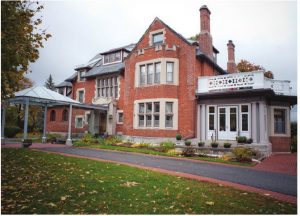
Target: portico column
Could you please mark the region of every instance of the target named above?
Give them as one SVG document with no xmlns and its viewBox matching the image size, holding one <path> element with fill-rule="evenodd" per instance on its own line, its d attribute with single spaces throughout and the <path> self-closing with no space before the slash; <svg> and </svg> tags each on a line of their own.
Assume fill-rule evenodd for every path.
<svg viewBox="0 0 300 216">
<path fill-rule="evenodd" d="M 28 115 L 29 103 L 29 99 L 26 99 L 25 108 L 24 124 L 24 128 L 23 131 L 24 129 L 23 138 L 24 140 L 27 139 L 28 125 Z"/>
<path fill-rule="evenodd" d="M 206 128 L 205 113 L 205 105 L 203 105 L 205 104 L 201 105 L 200 111 L 201 115 L 200 120 L 200 124 L 201 128 L 200 133 L 200 137 L 201 141 L 206 141 Z"/>
<path fill-rule="evenodd" d="M 2 119 L 1 126 L 2 124 L 1 131 L 1 143 L 4 144 L 5 138 L 4 134 L 5 124 L 5 114 L 6 110 L 5 103 L 3 103 L 2 106 Z"/>
<path fill-rule="evenodd" d="M 46 129 L 47 115 L 47 104 L 45 105 L 44 114 L 44 119 L 43 132 L 42 143 L 46 143 L 47 142 L 46 133 Z"/>
<path fill-rule="evenodd" d="M 266 104 L 264 102 L 260 102 L 259 105 L 259 121 L 260 129 L 260 143 L 264 144 L 268 144 L 269 143 L 268 138 L 267 123 L 267 119 Z"/>
<path fill-rule="evenodd" d="M 66 145 L 72 146 L 71 131 L 72 116 L 72 104 L 70 104 L 69 111 L 69 117 L 68 132 L 68 137 L 66 141 Z"/>
</svg>

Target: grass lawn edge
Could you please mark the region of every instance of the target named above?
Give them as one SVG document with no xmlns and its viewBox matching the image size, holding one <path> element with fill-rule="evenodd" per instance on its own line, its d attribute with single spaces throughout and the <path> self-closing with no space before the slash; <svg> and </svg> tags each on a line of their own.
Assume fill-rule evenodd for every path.
<svg viewBox="0 0 300 216">
<path fill-rule="evenodd" d="M 205 182 L 209 182 L 226 186 L 241 190 L 250 192 L 257 193 L 264 196 L 269 196 L 273 198 L 281 201 L 288 202 L 293 204 L 297 204 L 297 197 L 292 196 L 279 193 L 262 189 L 231 182 L 215 179 L 207 177 L 199 176 L 191 174 L 186 173 L 182 173 L 174 171 L 167 170 L 159 168 L 150 167 L 133 164 L 128 163 L 124 162 L 118 162 L 110 160 L 103 159 L 84 156 L 58 152 L 54 152 L 45 150 L 37 149 L 31 149 L 31 150 L 39 152 L 45 152 L 51 154 L 57 154 L 68 157 L 82 158 L 96 161 L 100 162 L 104 162 L 116 164 L 120 164 L 124 165 L 141 169 L 144 169 L 165 174 L 184 178 L 189 179 Z M 115 151 L 113 150 L 108 150 L 111 151 Z M 136 153 L 139 154 L 143 154 L 141 153 Z"/>
</svg>

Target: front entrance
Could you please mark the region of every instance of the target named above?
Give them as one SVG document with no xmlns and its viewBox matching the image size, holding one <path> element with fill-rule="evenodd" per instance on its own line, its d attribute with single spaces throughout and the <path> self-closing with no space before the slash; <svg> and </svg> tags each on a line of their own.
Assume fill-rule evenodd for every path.
<svg viewBox="0 0 300 216">
<path fill-rule="evenodd" d="M 235 139 L 238 134 L 238 119 L 237 115 L 238 111 L 238 106 L 224 106 L 222 107 L 218 107 L 218 139 L 221 140 L 235 140 Z"/>
</svg>

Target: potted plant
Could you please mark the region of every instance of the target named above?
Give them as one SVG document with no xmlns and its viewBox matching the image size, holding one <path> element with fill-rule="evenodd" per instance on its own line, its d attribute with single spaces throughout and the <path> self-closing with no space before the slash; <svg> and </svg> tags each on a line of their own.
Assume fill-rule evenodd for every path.
<svg viewBox="0 0 300 216">
<path fill-rule="evenodd" d="M 246 143 L 247 139 L 245 136 L 239 136 L 237 137 L 236 138 L 237 142 L 240 143 Z"/>
<path fill-rule="evenodd" d="M 179 141 L 182 139 L 182 135 L 180 134 L 176 134 L 176 140 Z"/>
<path fill-rule="evenodd" d="M 200 141 L 198 143 L 198 147 L 204 147 L 205 143 L 206 142 Z"/>
<path fill-rule="evenodd" d="M 253 139 L 251 138 L 249 138 L 249 140 L 248 138 L 246 142 L 249 144 L 253 143 Z"/>
<path fill-rule="evenodd" d="M 185 145 L 187 146 L 191 146 L 191 141 L 189 140 L 185 140 Z"/>
<path fill-rule="evenodd" d="M 217 148 L 219 144 L 216 142 L 212 142 L 211 145 L 212 148 Z"/>
<path fill-rule="evenodd" d="M 231 143 L 227 142 L 226 141 L 223 145 L 224 148 L 230 148 L 231 147 Z"/>
<path fill-rule="evenodd" d="M 32 145 L 32 139 L 24 139 L 22 143 L 23 145 L 23 147 L 27 148 Z"/>
</svg>

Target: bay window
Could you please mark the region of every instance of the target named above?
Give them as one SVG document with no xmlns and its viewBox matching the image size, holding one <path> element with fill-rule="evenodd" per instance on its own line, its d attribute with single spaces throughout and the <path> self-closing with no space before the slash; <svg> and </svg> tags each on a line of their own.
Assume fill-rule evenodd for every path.
<svg viewBox="0 0 300 216">
<path fill-rule="evenodd" d="M 113 77 L 100 78 L 96 80 L 97 90 L 97 97 L 105 97 L 118 98 L 118 78 L 117 76 L 113 76 Z"/>
</svg>

